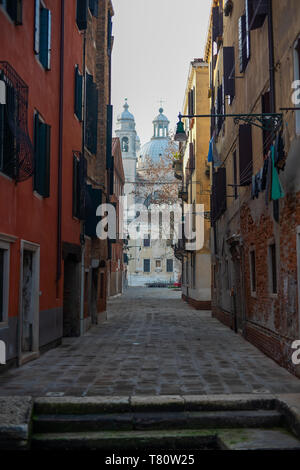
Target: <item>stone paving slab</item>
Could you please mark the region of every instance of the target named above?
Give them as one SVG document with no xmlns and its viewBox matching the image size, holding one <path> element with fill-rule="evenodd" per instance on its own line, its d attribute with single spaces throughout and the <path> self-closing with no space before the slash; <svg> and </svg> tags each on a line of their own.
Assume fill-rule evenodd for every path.
<svg viewBox="0 0 300 470">
<path fill-rule="evenodd" d="M 106 320 L 88 331 L 82 338 L 65 338 L 62 345 L 43 354 L 40 358 L 17 369 L 12 369 L 0 375 L 0 396 L 18 395 L 45 396 L 123 396 L 245 394 L 283 394 L 300 393 L 300 380 L 276 364 L 244 339 L 212 317 L 209 311 L 197 311 L 181 300 L 180 293 L 167 289 L 131 288 L 122 296 L 109 301 Z"/>
<path fill-rule="evenodd" d="M 12 397 L 0 397 L 0 449 L 3 442 L 7 445 L 9 441 L 19 441 L 20 447 L 26 445 L 28 439 L 33 406 L 33 399 L 30 397 L 16 397 L 10 396 Z"/>
</svg>

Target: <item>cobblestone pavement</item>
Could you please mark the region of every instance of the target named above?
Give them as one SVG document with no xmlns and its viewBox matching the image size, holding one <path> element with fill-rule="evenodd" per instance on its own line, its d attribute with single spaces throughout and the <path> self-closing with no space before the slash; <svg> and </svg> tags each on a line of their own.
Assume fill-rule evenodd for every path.
<svg viewBox="0 0 300 470">
<path fill-rule="evenodd" d="M 180 293 L 164 289 L 131 288 L 122 296 L 109 301 L 107 320 L 89 330 L 83 337 L 64 339 L 62 346 L 49 351 L 36 360 L 18 369 L 12 369 L 0 376 L 0 395 L 27 395 L 40 396 L 58 394 L 78 396 L 93 395 L 142 395 L 252 393 L 291 393 L 300 392 L 300 381 L 264 355 L 249 343 L 213 318 L 209 312 L 196 311 L 181 300 Z"/>
</svg>

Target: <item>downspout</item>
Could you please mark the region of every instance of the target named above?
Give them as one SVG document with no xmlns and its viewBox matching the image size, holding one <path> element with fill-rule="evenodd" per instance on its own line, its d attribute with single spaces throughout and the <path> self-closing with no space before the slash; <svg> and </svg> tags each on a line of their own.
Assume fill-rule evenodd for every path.
<svg viewBox="0 0 300 470">
<path fill-rule="evenodd" d="M 81 247 L 81 275 L 80 298 L 80 337 L 84 332 L 84 302 L 85 280 L 85 221 L 83 220 L 81 224 L 81 233 L 80 237 Z M 84 30 L 83 35 L 83 90 L 82 117 L 82 141 L 81 158 L 85 158 L 85 144 L 86 122 L 86 60 L 86 30 Z"/>
<path fill-rule="evenodd" d="M 274 40 L 273 27 L 272 4 L 272 0 L 268 0 L 268 29 L 269 61 L 270 83 L 270 101 L 271 113 L 275 113 L 276 104 L 275 93 L 275 81 L 274 48 Z"/>
<path fill-rule="evenodd" d="M 59 292 L 59 287 L 58 283 L 61 278 L 61 272 L 62 254 L 61 250 L 62 238 L 62 163 L 63 141 L 63 120 L 64 88 L 64 25 L 65 5 L 65 1 L 61 0 L 61 13 L 60 36 L 60 81 L 59 88 L 60 86 L 59 105 L 59 137 L 58 160 L 58 191 L 57 214 L 57 273 L 56 277 L 57 285 L 57 292 Z"/>
</svg>

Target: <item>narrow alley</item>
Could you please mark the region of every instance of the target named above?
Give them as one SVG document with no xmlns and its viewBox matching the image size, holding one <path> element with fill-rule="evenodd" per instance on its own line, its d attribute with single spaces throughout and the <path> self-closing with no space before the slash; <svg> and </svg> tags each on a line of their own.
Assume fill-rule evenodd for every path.
<svg viewBox="0 0 300 470">
<path fill-rule="evenodd" d="M 212 317 L 210 311 L 197 311 L 181 300 L 181 292 L 168 289 L 150 288 L 129 288 L 124 295 L 109 301 L 106 320 L 91 329 L 81 338 L 64 338 L 61 346 L 47 352 L 37 359 L 18 369 L 12 369 L 0 376 L 1 395 L 60 396 L 98 396 L 153 395 L 201 395 L 205 394 L 274 393 L 300 393 L 300 381 L 263 354 L 256 348 Z"/>
</svg>

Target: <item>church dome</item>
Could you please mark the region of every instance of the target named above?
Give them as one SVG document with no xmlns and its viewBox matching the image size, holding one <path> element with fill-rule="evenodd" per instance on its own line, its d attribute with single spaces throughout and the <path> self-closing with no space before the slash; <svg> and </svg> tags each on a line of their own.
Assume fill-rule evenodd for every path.
<svg viewBox="0 0 300 470">
<path fill-rule="evenodd" d="M 127 98 L 126 97 L 124 106 L 124 110 L 119 116 L 118 114 L 117 120 L 120 121 L 125 120 L 134 121 L 134 117 L 128 110 L 129 106 L 127 102 Z"/>
<path fill-rule="evenodd" d="M 150 158 L 154 162 L 159 162 L 160 158 L 164 156 L 167 150 L 170 145 L 171 140 L 169 136 L 169 121 L 167 117 L 163 114 L 163 108 L 159 108 L 159 115 L 154 118 L 153 123 L 153 136 L 150 141 L 144 144 L 141 149 L 140 160 L 141 166 L 146 159 L 146 158 Z"/>
</svg>

